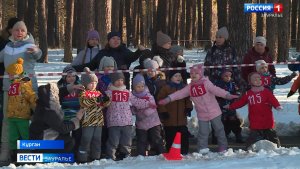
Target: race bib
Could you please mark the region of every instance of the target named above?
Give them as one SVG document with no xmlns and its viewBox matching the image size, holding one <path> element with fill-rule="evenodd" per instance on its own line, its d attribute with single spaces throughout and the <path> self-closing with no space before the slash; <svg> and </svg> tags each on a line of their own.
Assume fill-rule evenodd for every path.
<svg viewBox="0 0 300 169">
<path fill-rule="evenodd" d="M 204 84 L 200 84 L 202 85 L 192 85 L 190 89 L 191 96 L 194 97 L 198 97 L 203 95 L 206 94 L 206 90 L 205 89 Z"/>
<path fill-rule="evenodd" d="M 270 76 L 261 76 L 262 84 L 265 86 L 270 86 L 271 84 L 271 80 Z"/>
<path fill-rule="evenodd" d="M 125 91 L 112 91 L 112 101 L 119 102 L 128 102 L 129 98 L 129 92 Z"/>
<path fill-rule="evenodd" d="M 78 94 L 76 92 L 72 92 L 74 93 L 69 94 L 66 96 L 64 97 L 67 98 L 78 98 Z"/>
<path fill-rule="evenodd" d="M 101 94 L 101 92 L 97 91 L 85 91 L 85 97 L 90 98 L 99 97 Z"/>
<path fill-rule="evenodd" d="M 15 83 L 11 84 L 8 92 L 8 96 L 13 96 L 20 95 L 20 88 L 19 90 L 20 86 L 20 83 Z"/>
</svg>

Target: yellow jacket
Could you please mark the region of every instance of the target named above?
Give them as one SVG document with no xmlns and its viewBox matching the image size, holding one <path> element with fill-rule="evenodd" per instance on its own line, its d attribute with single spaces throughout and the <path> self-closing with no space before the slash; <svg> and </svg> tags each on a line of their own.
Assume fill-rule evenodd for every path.
<svg viewBox="0 0 300 169">
<path fill-rule="evenodd" d="M 8 93 L 8 102 L 7 113 L 7 117 L 11 118 L 15 118 L 30 119 L 31 114 L 30 110 L 35 108 L 36 106 L 36 102 L 37 98 L 35 93 L 32 87 L 32 83 L 29 78 L 24 78 L 22 79 L 14 79 L 14 80 L 11 84 Z"/>
</svg>

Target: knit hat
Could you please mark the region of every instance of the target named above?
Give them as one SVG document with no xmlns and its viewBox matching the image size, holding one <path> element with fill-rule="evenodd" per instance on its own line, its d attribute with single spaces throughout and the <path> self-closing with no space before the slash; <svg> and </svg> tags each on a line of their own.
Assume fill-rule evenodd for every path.
<svg viewBox="0 0 300 169">
<path fill-rule="evenodd" d="M 158 62 L 150 59 L 146 59 L 144 62 L 144 68 L 147 69 L 158 69 L 159 67 L 158 63 L 156 63 Z"/>
<path fill-rule="evenodd" d="M 15 17 L 11 18 L 8 20 L 7 27 L 5 28 L 8 33 L 9 29 L 12 29 L 15 24 L 20 21 L 22 20 L 18 19 L 20 18 Z"/>
<path fill-rule="evenodd" d="M 109 76 L 112 84 L 114 84 L 117 80 L 121 79 L 125 80 L 125 77 L 123 73 L 121 71 L 120 73 L 118 72 L 116 73 L 111 73 Z"/>
<path fill-rule="evenodd" d="M 288 69 L 292 71 L 300 71 L 300 65 L 298 64 L 288 64 Z M 292 61 L 298 61 L 299 63 L 300 59 L 300 55 L 295 59 L 297 60 L 289 60 Z"/>
<path fill-rule="evenodd" d="M 142 74 L 140 74 L 140 73 L 136 75 L 133 79 L 132 83 L 133 87 L 134 87 L 140 83 L 145 84 L 145 80 Z"/>
<path fill-rule="evenodd" d="M 27 35 L 27 28 L 24 22 L 23 21 L 19 21 L 15 23 L 12 29 L 14 29 L 21 28 L 25 30 L 25 34 Z"/>
<path fill-rule="evenodd" d="M 115 68 L 113 69 L 117 69 L 117 64 L 114 58 L 109 56 L 102 56 L 104 57 L 100 60 L 99 69 L 100 71 L 104 70 L 104 67 L 108 67 L 111 66 Z"/>
<path fill-rule="evenodd" d="M 175 74 L 180 73 L 180 74 L 183 73 L 179 70 L 171 70 L 167 73 L 169 73 L 168 76 L 169 79 L 171 79 Z"/>
<path fill-rule="evenodd" d="M 120 38 L 121 38 L 121 34 L 122 33 L 113 31 L 109 33 L 108 32 L 107 38 L 108 42 L 112 37 L 117 36 Z"/>
<path fill-rule="evenodd" d="M 23 73 L 23 64 L 24 60 L 22 58 L 18 58 L 16 62 L 11 64 L 6 68 L 6 72 L 11 75 L 19 75 Z"/>
<path fill-rule="evenodd" d="M 195 64 L 197 65 L 193 65 L 190 70 L 190 73 L 193 73 L 194 72 L 199 74 L 201 79 L 204 75 L 204 71 L 203 64 Z"/>
<path fill-rule="evenodd" d="M 70 65 L 66 66 L 63 70 L 63 73 L 67 73 L 70 74 L 68 73 L 72 74 L 70 73 L 76 73 L 76 70 Z M 62 77 L 64 80 L 67 76 L 68 75 L 62 75 Z"/>
<path fill-rule="evenodd" d="M 172 45 L 171 49 L 170 47 L 170 52 L 174 53 L 172 54 L 176 54 L 180 51 L 183 51 L 183 47 L 182 47 L 178 45 Z"/>
<path fill-rule="evenodd" d="M 100 38 L 99 33 L 95 30 L 92 30 L 88 31 L 87 37 L 87 41 L 91 39 L 97 39 L 99 42 Z"/>
<path fill-rule="evenodd" d="M 165 44 L 172 41 L 170 37 L 168 35 L 163 33 L 162 31 L 158 31 L 157 34 L 157 40 L 156 41 L 157 45 L 161 47 Z"/>
<path fill-rule="evenodd" d="M 94 82 L 98 82 L 98 79 L 96 75 L 94 74 L 90 74 L 92 73 L 88 67 L 85 67 L 84 70 L 86 73 L 87 74 L 82 74 L 81 76 L 81 80 L 82 86 L 83 84 L 86 88 L 87 87 L 89 83 Z"/>
<path fill-rule="evenodd" d="M 255 60 L 256 67 L 256 71 L 259 72 L 259 70 L 264 66 L 268 64 L 263 60 L 257 60 L 256 62 Z"/>
<path fill-rule="evenodd" d="M 257 36 L 254 41 L 254 44 L 259 43 L 264 44 L 262 45 L 266 46 L 266 41 L 265 37 L 261 36 Z"/>
<path fill-rule="evenodd" d="M 216 34 L 217 37 L 222 37 L 226 39 L 224 40 L 227 40 L 229 36 L 229 35 L 228 31 L 226 27 L 223 27 L 219 29 Z"/>
<path fill-rule="evenodd" d="M 232 71 L 229 69 L 223 69 L 221 75 L 221 77 L 223 77 L 227 74 L 230 73 L 232 76 Z"/>
<path fill-rule="evenodd" d="M 148 58 L 151 59 L 153 55 L 152 56 L 152 52 L 148 49 L 144 49 L 146 50 L 141 51 L 141 54 L 139 58 L 139 64 L 143 66 L 144 64 L 143 65 L 144 61 Z"/>
</svg>

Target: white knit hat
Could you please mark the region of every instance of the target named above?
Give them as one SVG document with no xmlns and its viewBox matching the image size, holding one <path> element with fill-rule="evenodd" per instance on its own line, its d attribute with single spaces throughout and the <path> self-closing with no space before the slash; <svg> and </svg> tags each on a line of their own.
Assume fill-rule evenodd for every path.
<svg viewBox="0 0 300 169">
<path fill-rule="evenodd" d="M 263 60 L 257 60 L 258 61 L 255 61 L 256 66 L 256 70 L 258 73 L 261 68 L 262 67 L 268 64 Z"/>
<path fill-rule="evenodd" d="M 266 38 L 262 36 L 257 36 L 254 41 L 254 44 L 259 43 L 264 44 L 262 45 L 266 46 Z"/>
</svg>

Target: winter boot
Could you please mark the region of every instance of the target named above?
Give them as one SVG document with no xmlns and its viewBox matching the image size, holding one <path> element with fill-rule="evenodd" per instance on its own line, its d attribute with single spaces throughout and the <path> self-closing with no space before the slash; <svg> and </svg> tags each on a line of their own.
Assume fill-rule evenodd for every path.
<svg viewBox="0 0 300 169">
<path fill-rule="evenodd" d="M 77 160 L 76 161 L 80 163 L 84 163 L 88 162 L 88 153 L 85 151 L 79 151 L 77 154 Z"/>
<path fill-rule="evenodd" d="M 100 160 L 101 154 L 101 152 L 92 152 L 90 156 L 91 160 L 92 161 L 96 160 Z"/>
<path fill-rule="evenodd" d="M 239 135 L 236 135 L 236 143 L 241 143 L 242 144 L 246 142 L 242 139 L 242 138 L 241 134 L 237 134 Z"/>
</svg>

